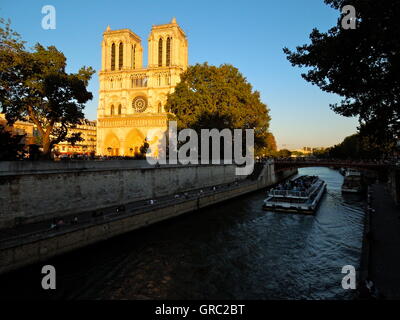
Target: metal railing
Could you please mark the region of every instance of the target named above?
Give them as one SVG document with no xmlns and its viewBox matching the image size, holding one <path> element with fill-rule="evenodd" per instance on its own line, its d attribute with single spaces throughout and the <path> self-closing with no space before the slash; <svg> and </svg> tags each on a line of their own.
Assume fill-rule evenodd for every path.
<svg viewBox="0 0 400 320">
<path fill-rule="evenodd" d="M 288 197 L 293 197 L 306 198 L 310 196 L 321 184 L 322 182 L 320 181 L 315 182 L 310 188 L 304 191 L 284 190 L 274 190 L 269 192 L 269 196 Z"/>
<path fill-rule="evenodd" d="M 269 194 L 270 196 L 289 197 L 308 197 L 308 195 L 306 191 L 301 191 L 283 190 L 273 190 L 275 191 L 270 191 Z"/>
</svg>

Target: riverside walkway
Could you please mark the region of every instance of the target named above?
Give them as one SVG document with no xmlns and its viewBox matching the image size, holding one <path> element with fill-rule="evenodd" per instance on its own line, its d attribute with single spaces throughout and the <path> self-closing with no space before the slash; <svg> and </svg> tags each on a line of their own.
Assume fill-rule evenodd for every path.
<svg viewBox="0 0 400 320">
<path fill-rule="evenodd" d="M 371 188 L 372 197 L 371 206 L 373 210 L 370 215 L 370 219 L 369 228 L 370 232 L 369 241 L 368 278 L 372 280 L 377 291 L 375 295 L 377 299 L 400 299 L 400 208 L 396 206 L 387 189 L 386 185 L 382 184 L 373 184 Z"/>
<path fill-rule="evenodd" d="M 210 187 L 197 189 L 168 196 L 132 202 L 121 206 L 113 206 L 106 208 L 97 210 L 81 212 L 39 222 L 20 225 L 15 227 L 1 230 L 0 237 L 0 248 L 8 247 L 21 242 L 34 241 L 36 238 L 49 237 L 79 229 L 92 225 L 105 223 L 113 220 L 122 219 L 129 216 L 153 210 L 152 209 L 170 206 L 179 203 L 230 190 L 250 184 L 255 183 L 249 179 Z"/>
</svg>

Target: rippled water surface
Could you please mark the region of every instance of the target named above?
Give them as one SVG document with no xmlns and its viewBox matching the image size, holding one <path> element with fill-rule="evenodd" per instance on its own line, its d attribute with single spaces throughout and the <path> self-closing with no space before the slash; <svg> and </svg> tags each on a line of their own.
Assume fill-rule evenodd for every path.
<svg viewBox="0 0 400 320">
<path fill-rule="evenodd" d="M 57 271 L 57 291 L 45 294 L 40 289 L 40 266 L 25 268 L 0 279 L 3 284 L 0 293 L 9 297 L 116 299 L 155 299 L 159 298 L 176 299 L 352 299 L 352 293 L 341 288 L 342 266 L 349 265 L 358 266 L 361 252 L 363 225 L 363 199 L 359 196 L 342 196 L 340 189 L 343 178 L 338 172 L 327 168 L 308 168 L 299 170 L 299 174 L 319 175 L 329 185 L 315 216 L 266 212 L 260 208 L 265 197 L 265 191 L 255 193 L 209 208 L 158 224 L 64 256 L 48 262 L 54 265 Z"/>
</svg>

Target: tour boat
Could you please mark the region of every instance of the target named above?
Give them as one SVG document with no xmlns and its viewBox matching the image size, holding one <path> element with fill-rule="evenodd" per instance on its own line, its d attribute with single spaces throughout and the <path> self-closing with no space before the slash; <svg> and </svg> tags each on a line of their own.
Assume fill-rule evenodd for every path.
<svg viewBox="0 0 400 320">
<path fill-rule="evenodd" d="M 361 172 L 353 169 L 347 169 L 346 173 L 342 187 L 342 192 L 349 193 L 359 193 L 363 191 L 363 183 L 362 176 Z"/>
<path fill-rule="evenodd" d="M 301 176 L 295 179 L 285 182 L 284 184 L 270 190 L 266 199 L 264 200 L 263 209 L 273 211 L 289 212 L 311 214 L 315 212 L 326 188 L 327 184 L 317 176 Z"/>
</svg>

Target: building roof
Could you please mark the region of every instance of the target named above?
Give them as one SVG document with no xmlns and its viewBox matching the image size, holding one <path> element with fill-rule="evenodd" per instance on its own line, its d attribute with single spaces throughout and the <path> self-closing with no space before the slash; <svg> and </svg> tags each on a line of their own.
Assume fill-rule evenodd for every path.
<svg viewBox="0 0 400 320">
<path fill-rule="evenodd" d="M 185 33 L 180 27 L 177 22 L 176 18 L 174 17 L 173 17 L 170 23 L 165 24 L 155 25 L 152 26 L 152 30 L 160 29 L 169 28 L 172 26 L 174 26 L 178 28 L 178 29 L 186 39 L 186 35 Z"/>
<path fill-rule="evenodd" d="M 112 31 L 110 27 L 108 24 L 106 31 L 104 31 L 103 35 L 116 35 L 124 33 L 127 33 L 137 40 L 139 42 L 141 42 L 141 38 L 131 30 L 127 28 L 123 29 L 113 30 Z"/>
</svg>

